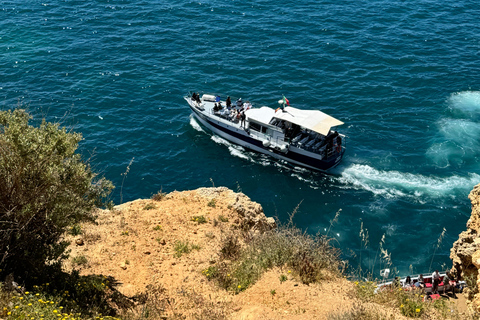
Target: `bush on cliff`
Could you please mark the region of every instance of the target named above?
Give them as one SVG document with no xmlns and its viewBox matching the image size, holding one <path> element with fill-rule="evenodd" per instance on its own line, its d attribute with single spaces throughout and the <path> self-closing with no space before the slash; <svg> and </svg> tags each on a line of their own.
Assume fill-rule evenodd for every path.
<svg viewBox="0 0 480 320">
<path fill-rule="evenodd" d="M 67 228 L 82 221 L 93 220 L 93 211 L 97 206 L 101 206 L 113 187 L 110 181 L 98 177 L 76 152 L 79 142 L 82 138 L 81 134 L 69 132 L 58 124 L 50 123 L 43 120 L 39 127 L 29 125 L 30 115 L 26 112 L 18 109 L 13 111 L 0 111 L 0 274 L 6 275 L 14 271 L 16 276 L 27 273 L 36 273 L 42 270 L 46 262 L 51 263 L 65 258 L 66 243 L 60 241 Z"/>
</svg>

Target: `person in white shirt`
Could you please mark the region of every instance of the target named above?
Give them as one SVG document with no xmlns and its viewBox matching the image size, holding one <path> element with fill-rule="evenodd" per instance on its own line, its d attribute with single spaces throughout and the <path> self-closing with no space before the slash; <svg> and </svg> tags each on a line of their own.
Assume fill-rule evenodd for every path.
<svg viewBox="0 0 480 320">
<path fill-rule="evenodd" d="M 440 275 L 438 271 L 439 270 L 435 270 L 435 271 L 432 275 L 433 285 L 432 292 L 436 294 L 438 293 L 438 286 L 440 282 Z"/>
</svg>

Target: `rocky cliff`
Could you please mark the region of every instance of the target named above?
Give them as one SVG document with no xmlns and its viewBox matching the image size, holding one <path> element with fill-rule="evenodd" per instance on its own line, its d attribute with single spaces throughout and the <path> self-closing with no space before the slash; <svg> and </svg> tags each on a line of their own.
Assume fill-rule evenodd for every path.
<svg viewBox="0 0 480 320">
<path fill-rule="evenodd" d="M 450 256 L 453 262 L 452 272 L 456 275 L 465 280 L 469 286 L 465 291 L 469 308 L 476 313 L 480 313 L 480 295 L 477 288 L 480 284 L 479 272 L 480 264 L 480 184 L 473 189 L 469 195 L 472 205 L 472 209 L 471 216 L 467 223 L 467 230 L 461 233 L 458 240 L 453 245 Z"/>
</svg>

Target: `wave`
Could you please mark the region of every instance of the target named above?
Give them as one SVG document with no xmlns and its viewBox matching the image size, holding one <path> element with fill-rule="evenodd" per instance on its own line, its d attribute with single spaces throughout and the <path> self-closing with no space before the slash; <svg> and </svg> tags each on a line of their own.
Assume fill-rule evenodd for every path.
<svg viewBox="0 0 480 320">
<path fill-rule="evenodd" d="M 231 155 L 244 159 L 251 161 L 253 161 L 251 157 L 247 154 L 243 148 L 235 145 L 220 137 L 212 134 L 211 138 L 214 142 L 227 146 L 229 151 Z"/>
<path fill-rule="evenodd" d="M 354 164 L 343 171 L 337 180 L 343 184 L 346 188 L 350 188 L 369 191 L 376 195 L 380 195 L 389 198 L 407 197 L 416 199 L 422 203 L 422 197 L 441 197 L 448 196 L 455 197 L 455 193 L 468 193 L 476 184 L 480 182 L 480 175 L 471 172 L 468 177 L 454 176 L 442 178 L 440 177 L 424 176 L 419 174 L 405 173 L 397 171 L 384 171 L 378 170 L 367 165 Z"/>
<path fill-rule="evenodd" d="M 460 111 L 458 112 L 464 113 L 468 116 L 480 116 L 480 91 L 464 91 L 462 92 L 454 93 L 447 99 L 447 103 L 450 108 L 455 111 Z"/>
<path fill-rule="evenodd" d="M 476 91 L 466 91 L 453 94 L 447 99 L 447 103 L 452 113 L 449 117 L 444 117 L 437 122 L 438 132 L 431 145 L 426 151 L 426 155 L 437 167 L 447 167 L 451 165 L 462 167 L 469 164 L 476 165 L 477 160 L 480 156 L 480 142 L 478 138 L 480 135 L 480 92 Z"/>
<path fill-rule="evenodd" d="M 192 127 L 193 128 L 197 131 L 201 132 L 205 132 L 198 122 L 197 122 L 193 116 L 194 115 L 190 115 L 190 122 L 189 122 Z"/>
</svg>

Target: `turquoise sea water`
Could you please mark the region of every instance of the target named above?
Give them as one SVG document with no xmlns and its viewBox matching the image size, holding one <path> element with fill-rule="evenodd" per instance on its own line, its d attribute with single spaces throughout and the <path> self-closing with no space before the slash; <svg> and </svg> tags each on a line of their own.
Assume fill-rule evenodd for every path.
<svg viewBox="0 0 480 320">
<path fill-rule="evenodd" d="M 385 234 L 385 247 L 392 255 L 393 265 L 406 274 L 410 264 L 416 273 L 428 271 L 439 236 L 445 227 L 447 232 L 434 258 L 432 269 L 448 263 L 451 244 L 465 227 L 470 211 L 469 192 L 480 180 L 478 160 L 480 156 L 480 28 L 477 6 L 472 1 L 460 0 L 450 4 L 435 0 L 375 1 L 231 1 L 173 2 L 151 1 L 50 1 L 44 2 L 0 1 L 0 109 L 8 109 L 20 105 L 27 106 L 38 121 L 43 116 L 52 121 L 60 121 L 85 135 L 80 150 L 94 167 L 115 183 L 114 200 L 119 203 L 121 186 L 124 201 L 149 197 L 161 189 L 166 192 L 216 185 L 242 191 L 263 206 L 266 214 L 284 221 L 297 205 L 301 203 L 295 218 L 297 225 L 312 233 L 325 232 L 338 209 L 342 209 L 338 221 L 329 232 L 352 265 L 367 268 L 373 263 L 381 237 Z M 261 155 L 239 148 L 202 130 L 192 118 L 183 97 L 190 89 L 248 99 L 258 104 L 276 107 L 276 102 L 284 94 L 295 107 L 322 110 L 346 123 L 338 130 L 348 136 L 347 152 L 341 165 L 330 176 L 288 166 Z M 369 234 L 369 248 L 361 250 L 360 227 L 362 221 Z M 132 159 L 130 170 L 123 181 L 125 170 Z"/>
</svg>

